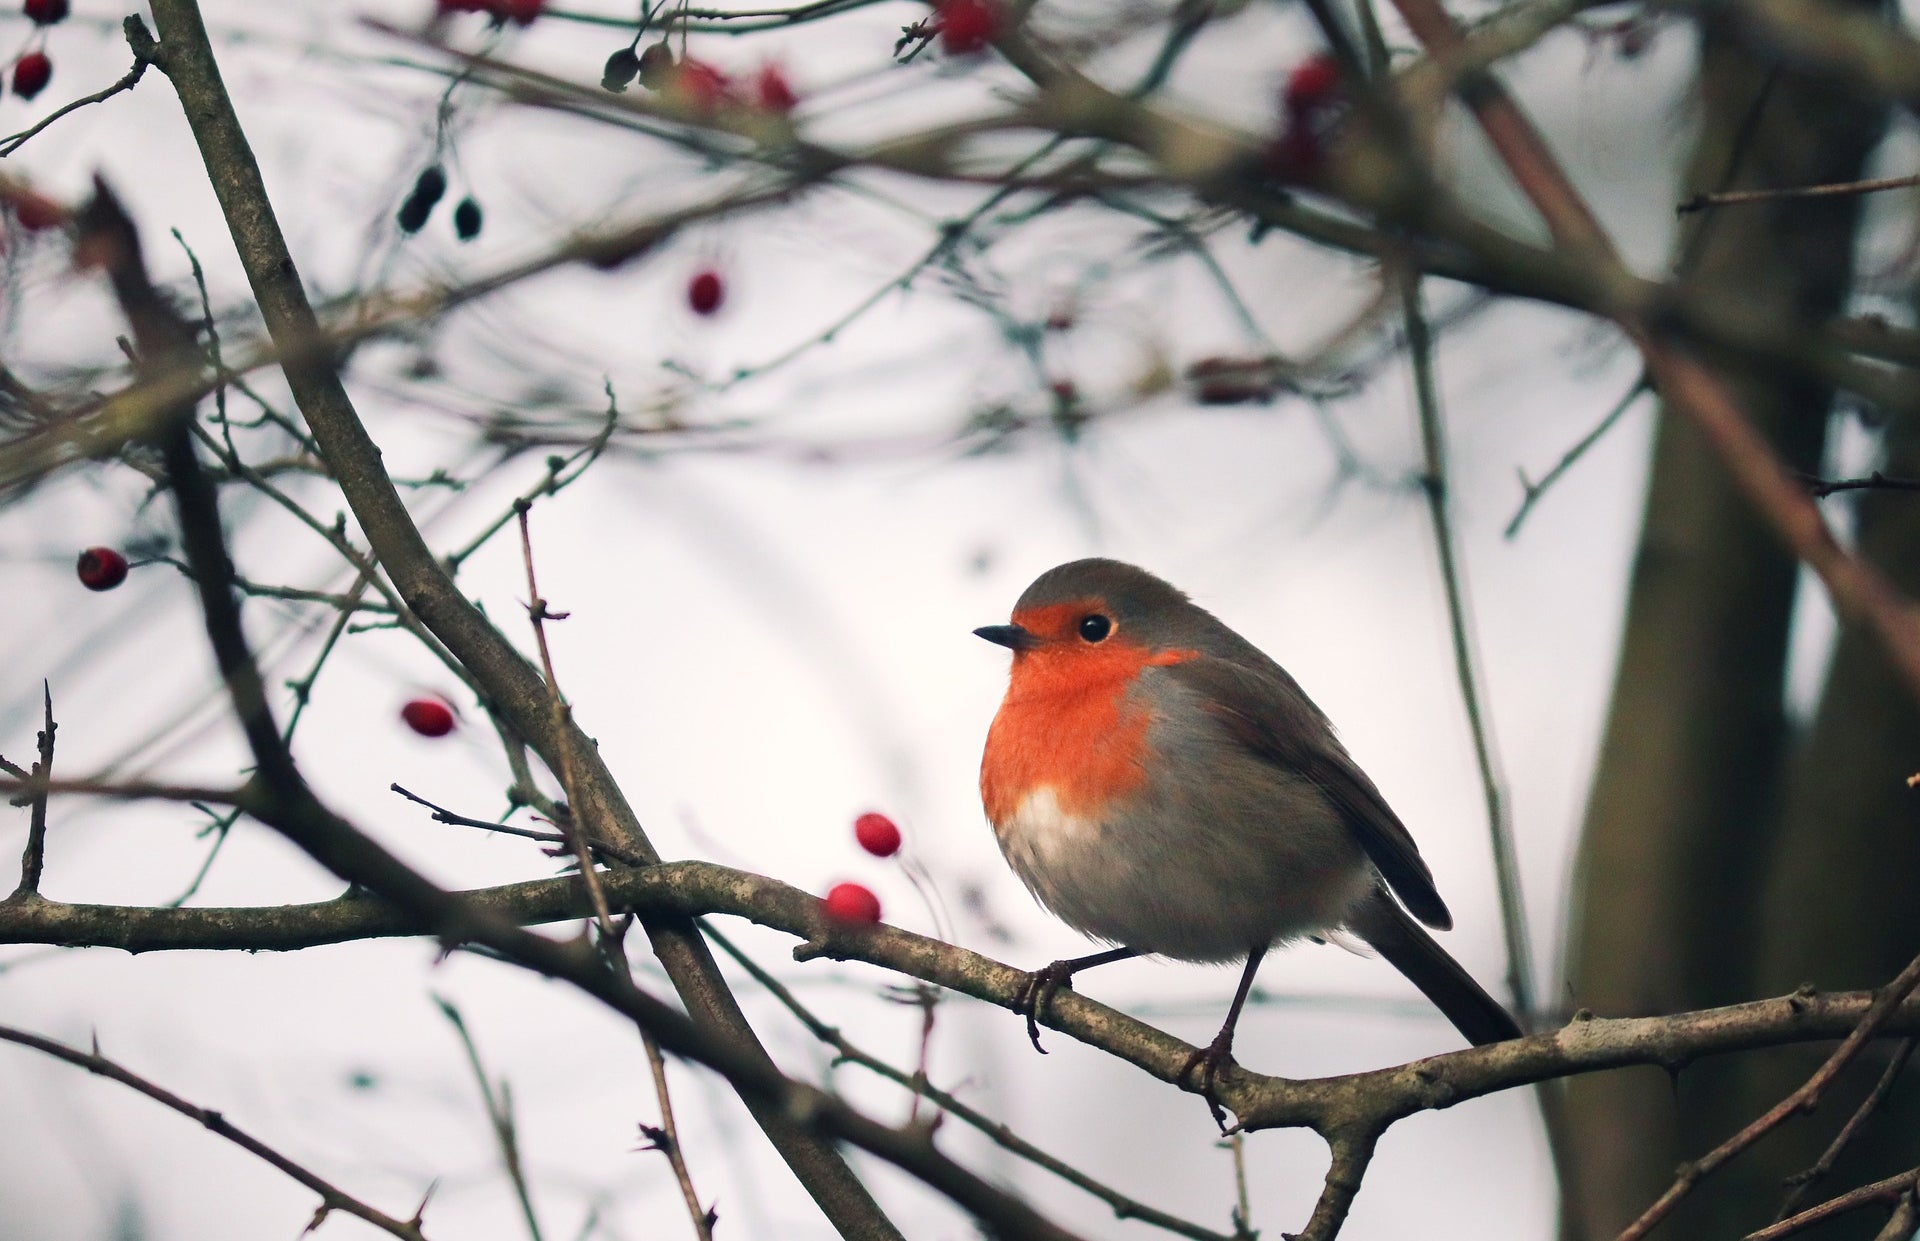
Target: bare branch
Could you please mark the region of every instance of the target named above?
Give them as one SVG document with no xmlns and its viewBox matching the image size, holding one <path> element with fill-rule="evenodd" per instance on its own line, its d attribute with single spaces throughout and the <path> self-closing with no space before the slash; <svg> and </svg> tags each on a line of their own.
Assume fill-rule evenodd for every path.
<svg viewBox="0 0 1920 1241">
<path fill-rule="evenodd" d="M 1879 1033 L 1920 983 L 1920 957 L 1916 957 L 1901 973 L 1876 993 L 1873 1003 L 1852 1032 L 1810 1078 L 1785 1099 L 1696 1162 L 1684 1166 L 1668 1190 L 1620 1233 L 1618 1241 L 1638 1241 L 1671 1212 L 1674 1206 L 1697 1184 L 1794 1116 L 1814 1110 L 1829 1085 Z"/>
<path fill-rule="evenodd" d="M 10 1027 L 0 1026 L 0 1039 L 29 1047 L 124 1085 L 201 1124 L 210 1131 L 254 1155 L 320 1196 L 321 1206 L 316 1216 L 336 1210 L 355 1216 L 404 1241 L 425 1241 L 418 1216 L 408 1222 L 389 1216 L 348 1193 L 228 1121 L 222 1113 L 193 1104 L 95 1052 L 84 1052 L 44 1037 Z"/>
<path fill-rule="evenodd" d="M 7 762 L 6 769 L 22 776 L 24 782 L 19 792 L 31 798 L 28 837 L 22 856 L 21 879 L 8 901 L 36 899 L 43 870 L 49 795 L 49 783 L 54 755 L 56 727 L 52 712 L 50 684 L 43 681 L 44 716 L 42 728 L 37 737 L 38 757 L 30 773 L 24 773 L 15 765 Z"/>
</svg>

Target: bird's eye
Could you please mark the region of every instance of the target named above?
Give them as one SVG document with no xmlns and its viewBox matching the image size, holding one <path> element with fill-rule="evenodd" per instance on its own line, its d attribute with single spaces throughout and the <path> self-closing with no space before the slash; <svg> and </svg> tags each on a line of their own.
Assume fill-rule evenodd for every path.
<svg viewBox="0 0 1920 1241">
<path fill-rule="evenodd" d="M 1083 639 L 1090 643 L 1098 643 L 1109 635 L 1113 627 L 1109 618 L 1099 614 L 1091 614 L 1082 618 L 1078 625 L 1078 632 Z"/>
</svg>

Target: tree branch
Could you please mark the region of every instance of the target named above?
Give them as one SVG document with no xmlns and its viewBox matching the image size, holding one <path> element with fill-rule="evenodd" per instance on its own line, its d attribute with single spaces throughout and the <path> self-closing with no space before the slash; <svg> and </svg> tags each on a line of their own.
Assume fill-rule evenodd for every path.
<svg viewBox="0 0 1920 1241">
<path fill-rule="evenodd" d="M 97 1047 L 91 1054 L 16 1028 L 0 1026 L 0 1040 L 28 1047 L 124 1085 L 201 1124 L 210 1131 L 249 1152 L 319 1195 L 322 1203 L 308 1231 L 330 1212 L 339 1211 L 355 1216 L 404 1241 L 425 1241 L 418 1211 L 411 1220 L 397 1220 L 349 1194 L 229 1122 L 222 1113 L 193 1104 L 99 1054 Z"/>
<path fill-rule="evenodd" d="M 407 605 L 485 686 L 494 705 L 557 772 L 567 745 L 579 759 L 573 813 L 623 847 L 657 859 L 634 813 L 589 739 L 569 722 L 565 740 L 556 734 L 543 679 L 454 585 L 413 524 L 330 359 L 317 357 L 285 369 L 291 392 L 372 548 Z M 283 354 L 297 354 L 323 335 L 221 75 L 195 0 L 155 0 L 152 9 L 162 42 L 158 61 L 178 94 L 269 333 Z M 788 1165 L 843 1236 L 860 1241 L 900 1241 L 900 1235 L 835 1149 L 777 1109 L 768 1108 L 766 1092 L 753 1091 L 748 1106 Z M 651 945 L 688 1009 L 710 1038 L 756 1062 L 762 1080 L 776 1072 L 727 988 L 706 944 L 685 924 L 643 921 Z"/>
</svg>

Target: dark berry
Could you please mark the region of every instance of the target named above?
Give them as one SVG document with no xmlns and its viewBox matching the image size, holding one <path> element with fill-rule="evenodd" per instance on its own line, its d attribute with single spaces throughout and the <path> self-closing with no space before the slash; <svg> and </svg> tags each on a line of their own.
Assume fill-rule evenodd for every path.
<svg viewBox="0 0 1920 1241">
<path fill-rule="evenodd" d="M 690 308 L 699 315 L 710 316 L 717 312 L 724 300 L 725 290 L 721 276 L 715 270 L 707 269 L 695 274 L 689 282 L 687 290 L 687 297 Z"/>
<path fill-rule="evenodd" d="M 45 26 L 57 23 L 63 20 L 69 15 L 70 7 L 69 0 L 25 0 L 24 13 L 27 18 L 37 25 Z"/>
<path fill-rule="evenodd" d="M 419 174 L 412 192 L 412 196 L 422 199 L 430 208 L 440 200 L 447 188 L 447 180 L 445 172 L 438 164 L 428 166 Z"/>
<path fill-rule="evenodd" d="M 123 583 L 128 575 L 128 564 L 124 556 L 116 550 L 105 547 L 93 547 L 85 550 L 79 555 L 76 567 L 77 576 L 84 587 L 97 592 L 111 590 Z"/>
<path fill-rule="evenodd" d="M 676 63 L 667 40 L 663 38 L 645 49 L 639 57 L 639 78 L 644 88 L 657 91 L 664 89 L 672 80 L 672 71 Z"/>
<path fill-rule="evenodd" d="M 483 220 L 482 210 L 474 198 L 469 196 L 462 199 L 455 209 L 453 219 L 456 235 L 462 242 L 471 240 L 480 233 Z"/>
<path fill-rule="evenodd" d="M 610 55 L 603 68 L 602 88 L 610 92 L 623 93 L 641 71 L 641 60 L 632 48 L 620 48 Z"/>
<path fill-rule="evenodd" d="M 14 65 L 13 91 L 22 98 L 30 100 L 39 94 L 49 83 L 52 70 L 51 60 L 44 52 L 34 51 L 22 55 Z"/>
<path fill-rule="evenodd" d="M 402 231 L 410 235 L 419 232 L 446 191 L 447 181 L 444 171 L 437 165 L 431 165 L 420 174 L 412 191 L 397 213 L 396 222 Z"/>
</svg>

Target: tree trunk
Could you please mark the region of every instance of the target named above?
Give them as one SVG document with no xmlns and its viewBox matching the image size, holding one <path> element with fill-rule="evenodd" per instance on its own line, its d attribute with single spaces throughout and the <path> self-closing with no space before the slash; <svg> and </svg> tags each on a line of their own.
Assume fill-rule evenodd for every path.
<svg viewBox="0 0 1920 1241">
<path fill-rule="evenodd" d="M 1920 951 L 1920 900 L 1913 887 L 1920 870 L 1920 795 L 1905 782 L 1920 766 L 1920 706 L 1889 666 L 1872 635 L 1848 632 L 1839 640 L 1814 723 L 1795 757 L 1770 851 L 1759 920 L 1755 983 L 1762 992 L 1783 992 L 1808 981 L 1826 990 L 1881 986 Z M 1728 1191 L 1766 1214 L 1783 1199 L 1782 1179 L 1810 1165 L 1871 1088 L 1891 1049 L 1885 1046 L 1856 1066 L 1815 1116 L 1802 1118 L 1736 1166 L 1738 1180 Z M 1809 1204 L 1840 1190 L 1920 1164 L 1920 1065 L 1915 1068 Z M 1859 547 L 1909 596 L 1920 595 L 1920 495 L 1876 491 L 1859 499 Z M 1744 1125 L 1804 1081 L 1832 1049 L 1817 1045 L 1743 1062 L 1732 1123 Z M 1905 417 L 1888 429 L 1884 469 L 1903 478 L 1920 473 L 1920 421 Z M 1837 1226 L 1806 1234 L 1812 1238 L 1873 1237 L 1883 1219 L 1880 1212 L 1861 1212 Z"/>
<path fill-rule="evenodd" d="M 1567 967 L 1571 1003 L 1603 1015 L 1645 1015 L 1736 1001 L 1755 995 L 1765 828 L 1772 816 L 1788 741 L 1781 694 L 1797 568 L 1753 515 L 1704 441 L 1685 419 L 1663 410 L 1657 432 L 1642 534 L 1632 576 L 1623 646 L 1576 866 Z M 1700 133 L 1683 196 L 1725 189 L 1773 188 L 1855 178 L 1881 132 L 1880 114 L 1844 98 L 1832 84 L 1771 68 L 1711 24 L 1702 31 Z M 1563 1230 L 1568 1238 L 1610 1239 L 1670 1183 L 1675 1167 L 1726 1137 L 1737 1069 L 1705 1063 L 1672 1080 L 1653 1069 L 1578 1078 L 1568 1090 L 1570 1177 L 1564 1188 Z M 1848 286 L 1858 205 L 1851 198 L 1826 198 L 1702 211 L 1682 238 L 1681 269 L 1700 288 L 1782 323 L 1818 323 L 1838 310 Z M 1820 463 L 1831 393 L 1816 386 L 1731 377 L 1743 409 L 1793 467 L 1812 471 Z M 1719 1201 L 1708 1182 L 1667 1227 L 1671 1236 L 1727 1234 L 1708 1225 Z"/>
</svg>

